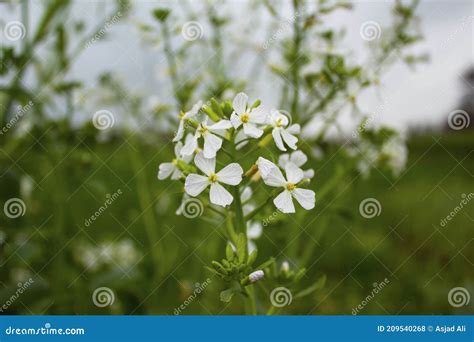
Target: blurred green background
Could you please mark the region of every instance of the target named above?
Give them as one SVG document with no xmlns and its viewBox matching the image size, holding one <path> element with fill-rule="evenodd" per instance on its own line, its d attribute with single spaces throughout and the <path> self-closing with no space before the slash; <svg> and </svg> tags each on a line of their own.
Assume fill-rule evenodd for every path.
<svg viewBox="0 0 474 342">
<path fill-rule="evenodd" d="M 184 191 L 181 182 L 157 181 L 158 164 L 173 160 L 172 135 L 179 110 L 189 110 L 194 100 L 225 99 L 242 90 L 292 112 L 304 125 L 327 123 L 334 131 L 319 130 L 303 135 L 303 150 L 311 159 L 304 167 L 316 170 L 311 187 L 316 193 L 316 209 L 298 212 L 289 220 L 268 210 L 258 217 L 264 232 L 256 242 L 259 253 L 257 265 L 274 256 L 278 265 L 287 260 L 292 268 L 307 268 L 299 289 L 314 288 L 303 298 L 296 297 L 279 314 L 351 314 L 363 303 L 357 314 L 473 314 L 474 300 L 457 307 L 448 300 L 450 290 L 459 286 L 474 295 L 474 200 L 457 210 L 462 200 L 474 192 L 474 137 L 472 127 L 473 72 L 467 71 L 458 50 L 469 53 L 469 45 L 459 44 L 461 37 L 472 43 L 472 33 L 463 19 L 467 3 L 428 5 L 414 1 L 409 4 L 366 4 L 358 12 L 354 1 L 265 1 L 257 5 L 250 2 L 148 2 L 100 1 L 93 5 L 70 1 L 9 1 L 0 3 L 2 31 L 0 105 L 3 132 L 0 136 L 0 298 L 1 314 L 173 314 L 185 302 L 182 314 L 242 314 L 245 306 L 240 297 L 227 304 L 218 299 L 226 286 L 204 267 L 225 255 L 226 238 L 222 228 L 202 216 L 192 219 L 176 215 Z M 397 122 L 405 130 L 408 158 L 405 168 L 397 178 L 381 165 L 374 165 L 367 178 L 357 170 L 357 160 L 346 148 L 367 138 L 350 136 L 383 107 L 358 96 L 358 90 L 380 89 L 381 78 L 390 65 L 394 67 L 388 94 L 403 93 L 402 100 L 390 97 L 385 103 L 395 108 L 381 124 Z M 382 29 L 381 37 L 360 49 L 369 55 L 367 63 L 345 50 L 344 31 L 358 39 L 360 24 L 374 19 L 383 24 L 393 17 L 393 24 Z M 447 82 L 428 78 L 447 68 L 445 50 L 462 65 L 450 71 L 461 92 Z M 266 279 L 256 285 L 258 313 L 265 313 L 270 305 L 269 292 L 277 284 L 266 284 Z M 116 122 L 113 129 L 102 131 L 93 126 L 92 114 L 107 107 Z M 204 24 L 204 36 L 195 41 L 182 38 L 182 24 L 198 20 Z M 412 83 L 425 89 L 423 81 L 440 84 L 450 101 L 440 104 L 444 96 L 413 93 Z M 425 44 L 432 56 L 433 69 L 420 69 L 425 78 L 417 84 L 412 78 L 418 71 L 415 66 L 428 61 L 424 50 L 411 49 L 418 44 Z M 380 202 L 380 213 L 371 219 L 361 215 L 359 205 L 369 197 Z M 113 304 L 102 306 L 94 302 L 94 291 L 105 286 L 113 291 Z M 448 114 L 455 108 L 466 113 L 463 129 L 450 129 Z M 17 218 L 5 214 L 8 201 L 17 198 L 24 203 Z M 24 30 L 19 39 L 6 35 L 8 23 L 20 21 Z M 247 19 L 236 32 L 233 12 L 245 13 Z M 334 12 L 356 10 L 354 17 L 333 17 Z M 426 38 L 419 32 L 420 18 L 428 21 Z M 188 300 L 209 277 L 210 283 L 194 299 Z M 429 21 L 437 17 L 445 23 L 445 12 L 452 26 Z M 374 288 L 386 282 L 383 289 L 367 301 Z M 267 35 L 254 33 L 268 22 Z M 241 65 L 248 67 L 252 77 L 244 78 Z M 131 31 L 140 32 L 141 38 L 126 36 Z M 411 123 L 411 106 L 419 121 Z M 30 100 L 34 105 L 17 117 Z M 441 221 L 456 210 L 448 222 Z M 95 221 L 89 218 L 100 210 Z M 259 44 L 249 40 L 259 36 Z M 31 278 L 32 283 L 18 293 Z"/>
</svg>

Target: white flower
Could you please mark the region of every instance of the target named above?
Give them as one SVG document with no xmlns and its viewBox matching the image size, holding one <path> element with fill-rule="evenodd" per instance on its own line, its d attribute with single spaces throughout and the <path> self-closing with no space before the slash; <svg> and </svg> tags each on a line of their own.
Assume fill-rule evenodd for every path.
<svg viewBox="0 0 474 342">
<path fill-rule="evenodd" d="M 203 122 L 200 123 L 196 130 L 196 132 L 192 139 L 188 142 L 185 145 L 181 151 L 182 155 L 192 155 L 198 147 L 198 139 L 202 136 L 204 140 L 204 144 L 203 153 L 206 158 L 214 158 L 217 152 L 222 146 L 222 138 L 215 134 L 223 134 L 225 129 L 231 128 L 233 126 L 229 120 L 222 120 L 218 122 L 208 126 L 208 117 L 206 117 Z"/>
<path fill-rule="evenodd" d="M 179 125 L 178 130 L 172 142 L 176 142 L 182 139 L 184 131 L 184 125 L 186 120 L 191 118 L 197 115 L 202 106 L 202 101 L 200 101 L 194 105 L 190 111 L 183 113 L 182 111 L 179 116 Z"/>
<path fill-rule="evenodd" d="M 210 185 L 210 202 L 224 207 L 231 204 L 233 200 L 233 197 L 220 183 L 231 185 L 236 185 L 240 183 L 242 179 L 243 170 L 239 164 L 235 163 L 231 163 L 215 174 L 216 159 L 214 158 L 207 159 L 201 151 L 195 157 L 194 161 L 199 170 L 201 170 L 206 176 L 195 174 L 190 174 L 186 177 L 185 184 L 185 191 L 190 195 L 194 197 L 198 196 L 201 193 Z"/>
<path fill-rule="evenodd" d="M 236 129 L 242 125 L 243 125 L 243 131 L 246 136 L 254 138 L 259 138 L 263 134 L 263 130 L 257 127 L 257 124 L 265 124 L 267 116 L 265 110 L 260 106 L 249 110 L 247 104 L 248 100 L 248 96 L 244 93 L 240 93 L 236 95 L 233 101 L 233 105 L 234 111 L 231 116 L 230 119 L 234 128 Z"/>
<path fill-rule="evenodd" d="M 277 110 L 272 110 L 269 117 L 269 123 L 273 126 L 272 135 L 274 140 L 277 147 L 282 151 L 286 151 L 284 143 L 290 147 L 291 149 L 296 150 L 296 143 L 298 142 L 298 138 L 293 135 L 300 133 L 300 127 L 297 123 L 288 127 L 289 122 L 288 118 Z"/>
<path fill-rule="evenodd" d="M 262 270 L 258 270 L 253 272 L 249 275 L 250 284 L 260 280 L 264 278 L 264 271 Z"/>
<path fill-rule="evenodd" d="M 407 160 L 408 155 L 408 151 L 403 139 L 399 138 L 392 138 L 383 145 L 381 152 L 382 158 L 388 159 L 387 164 L 391 170 L 394 176 L 398 177 L 405 168 Z"/>
<path fill-rule="evenodd" d="M 255 240 L 259 238 L 262 234 L 263 228 L 260 222 L 247 222 L 247 230 L 246 228 L 247 233 L 248 243 L 248 247 L 249 253 L 251 253 L 255 250 L 257 249 L 255 242 L 252 240 Z"/>
<path fill-rule="evenodd" d="M 280 167 L 285 168 L 288 162 L 289 163 L 290 162 L 300 168 L 306 163 L 308 159 L 306 155 L 301 151 L 298 150 L 293 152 L 289 154 L 282 154 L 279 158 L 278 163 Z M 304 178 L 306 178 L 310 179 L 314 177 L 314 171 L 313 169 L 303 170 L 304 174 Z"/>
<path fill-rule="evenodd" d="M 178 161 L 184 161 L 186 164 L 189 163 L 193 156 L 182 156 L 181 153 L 183 146 L 182 142 L 178 142 L 175 146 L 175 154 L 176 158 L 171 162 L 163 163 L 159 165 L 158 179 L 161 180 L 165 179 L 171 176 L 171 179 L 176 180 L 180 178 L 182 174 L 178 166 Z M 192 139 L 192 135 L 188 135 L 186 138 L 186 142 Z"/>
<path fill-rule="evenodd" d="M 258 163 L 259 169 L 262 165 L 261 174 L 265 184 L 274 187 L 281 187 L 285 189 L 275 198 L 273 202 L 278 209 L 284 213 L 295 213 L 295 208 L 293 202 L 293 197 L 304 209 L 308 210 L 313 209 L 315 205 L 315 193 L 311 190 L 298 188 L 298 184 L 304 177 L 304 172 L 292 163 L 288 163 L 285 168 L 285 171 L 287 179 L 285 179 L 279 168 L 271 162 L 260 157 L 257 163 Z"/>
</svg>

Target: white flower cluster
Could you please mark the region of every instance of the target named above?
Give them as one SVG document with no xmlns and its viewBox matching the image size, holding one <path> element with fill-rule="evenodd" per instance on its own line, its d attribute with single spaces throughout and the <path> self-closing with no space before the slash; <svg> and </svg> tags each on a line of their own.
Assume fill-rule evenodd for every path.
<svg viewBox="0 0 474 342">
<path fill-rule="evenodd" d="M 188 112 L 180 114 L 179 128 L 173 140 L 176 144 L 175 149 L 175 159 L 171 162 L 159 164 L 158 178 L 162 180 L 171 177 L 171 179 L 184 179 L 185 192 L 192 197 L 198 196 L 209 187 L 209 195 L 210 203 L 225 207 L 231 204 L 234 199 L 232 195 L 224 186 L 237 186 L 242 182 L 244 170 L 238 163 L 232 162 L 216 171 L 216 160 L 218 153 L 223 147 L 223 143 L 228 141 L 234 151 L 253 141 L 262 140 L 271 135 L 278 150 L 285 152 L 289 148 L 295 151 L 290 154 L 279 155 L 278 165 L 260 156 L 256 162 L 260 176 L 266 185 L 273 187 L 282 188 L 282 192 L 276 196 L 273 202 L 278 209 L 284 213 L 295 213 L 295 208 L 293 202 L 293 198 L 304 208 L 308 210 L 314 208 L 315 202 L 315 194 L 312 190 L 302 189 L 301 186 L 314 175 L 313 169 L 304 171 L 300 168 L 308 159 L 302 151 L 296 151 L 300 128 L 299 124 L 291 124 L 289 118 L 276 109 L 268 111 L 258 102 L 252 106 L 248 104 L 248 95 L 239 92 L 232 101 L 232 113 L 226 117 L 222 115 L 216 120 L 211 120 L 211 116 L 202 114 L 203 103 L 199 102 Z M 182 143 L 187 128 L 194 130 L 193 134 L 188 134 Z M 286 179 L 283 175 L 281 169 L 285 171 Z"/>
<path fill-rule="evenodd" d="M 384 166 L 388 167 L 394 177 L 398 177 L 405 168 L 408 156 L 408 150 L 404 141 L 402 138 L 397 136 L 398 137 L 392 137 L 381 146 L 375 146 L 366 142 L 361 142 L 356 150 L 349 150 L 349 155 L 360 155 L 361 157 L 357 165 L 357 168 L 364 178 L 368 178 L 371 168 L 379 166 Z"/>
</svg>

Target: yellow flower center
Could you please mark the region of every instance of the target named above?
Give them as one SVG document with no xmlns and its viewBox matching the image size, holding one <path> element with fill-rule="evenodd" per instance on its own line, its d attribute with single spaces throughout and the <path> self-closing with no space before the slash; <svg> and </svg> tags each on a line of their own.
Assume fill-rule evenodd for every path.
<svg viewBox="0 0 474 342">
<path fill-rule="evenodd" d="M 200 135 L 204 135 L 208 130 L 208 128 L 204 126 L 200 125 L 198 129 L 198 131 L 202 134 Z"/>
<path fill-rule="evenodd" d="M 217 178 L 218 178 L 216 174 L 215 173 L 211 173 L 209 176 L 209 178 L 208 178 L 211 183 L 213 183 L 217 182 Z"/>
<path fill-rule="evenodd" d="M 287 183 L 286 187 L 288 191 L 293 191 L 296 187 L 296 185 L 292 183 Z"/>
<path fill-rule="evenodd" d="M 276 121 L 276 127 L 283 127 L 284 125 L 283 120 L 282 118 L 278 118 Z"/>
<path fill-rule="evenodd" d="M 183 119 L 185 115 L 185 112 L 181 111 L 178 115 L 179 119 Z"/>
<path fill-rule="evenodd" d="M 240 119 L 242 123 L 246 123 L 249 122 L 250 117 L 248 113 L 243 113 L 240 117 Z"/>
<path fill-rule="evenodd" d="M 178 162 L 177 159 L 173 159 L 172 162 L 172 164 L 176 166 Z"/>
</svg>

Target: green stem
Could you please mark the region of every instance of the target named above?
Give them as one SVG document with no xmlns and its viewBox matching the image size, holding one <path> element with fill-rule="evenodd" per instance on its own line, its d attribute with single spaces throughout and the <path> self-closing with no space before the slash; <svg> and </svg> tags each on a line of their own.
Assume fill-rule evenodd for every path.
<svg viewBox="0 0 474 342">
<path fill-rule="evenodd" d="M 254 287 L 251 285 L 252 286 L 248 286 L 247 291 L 248 294 L 246 306 L 246 313 L 249 315 L 257 315 L 257 311 L 255 295 Z"/>
</svg>

